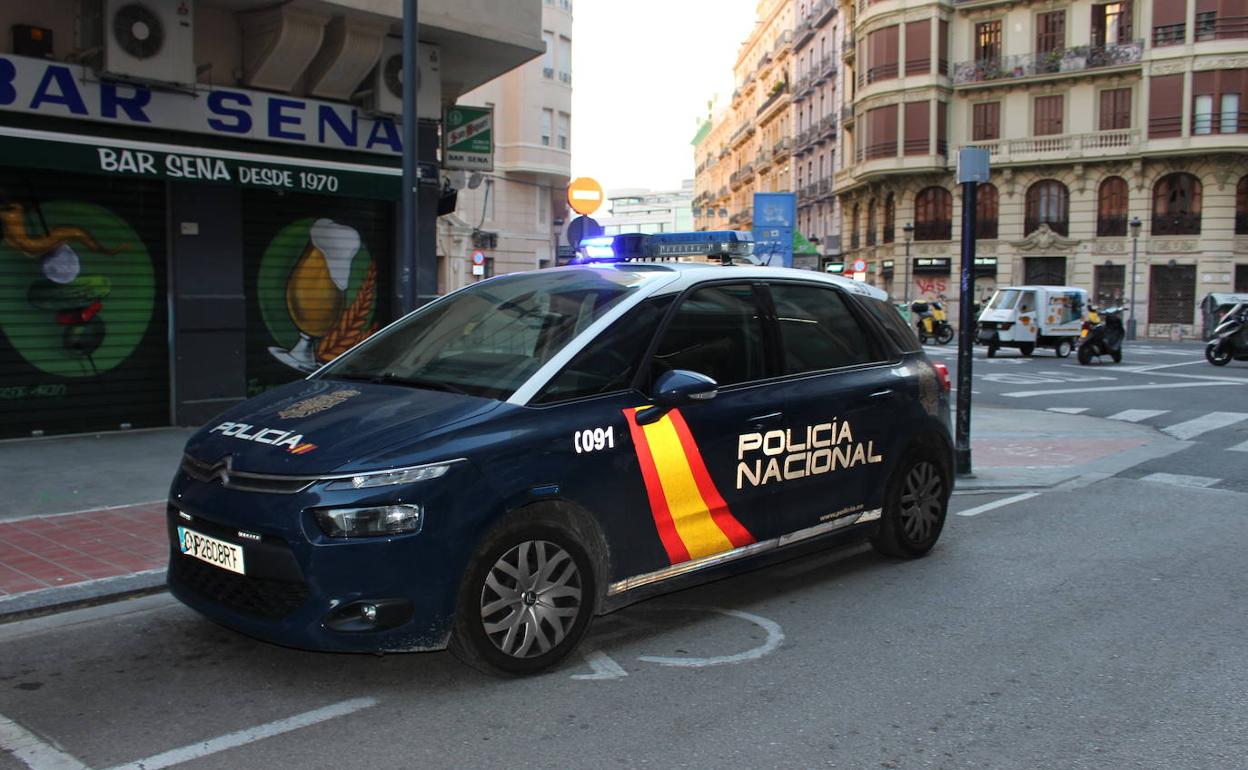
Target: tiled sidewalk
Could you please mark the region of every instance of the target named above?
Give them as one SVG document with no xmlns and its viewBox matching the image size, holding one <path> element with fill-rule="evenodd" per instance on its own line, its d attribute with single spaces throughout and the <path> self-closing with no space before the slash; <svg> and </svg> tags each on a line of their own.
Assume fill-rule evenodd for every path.
<svg viewBox="0 0 1248 770">
<path fill-rule="evenodd" d="M 125 576 L 165 566 L 169 547 L 165 527 L 165 504 L 158 502 L 57 515 L 39 516 L 0 522 L 0 598 L 42 589 L 64 586 L 105 578 Z"/>
</svg>

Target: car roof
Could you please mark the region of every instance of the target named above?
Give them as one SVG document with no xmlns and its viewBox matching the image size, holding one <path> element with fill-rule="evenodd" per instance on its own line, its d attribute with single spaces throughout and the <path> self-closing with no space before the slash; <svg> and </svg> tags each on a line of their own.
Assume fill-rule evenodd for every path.
<svg viewBox="0 0 1248 770">
<path fill-rule="evenodd" d="M 603 265 L 624 272 L 650 273 L 657 272 L 670 272 L 676 279 L 655 289 L 655 295 L 677 293 L 699 283 L 735 279 L 758 280 L 792 280 L 836 286 L 850 293 L 882 300 L 888 300 L 888 293 L 864 283 L 839 276 L 807 270 L 739 263 L 728 265 L 707 262 L 647 261 L 610 262 Z M 556 271 L 589 268 L 593 263 L 571 265 L 550 269 Z"/>
<path fill-rule="evenodd" d="M 997 288 L 1000 290 L 1033 290 L 1056 291 L 1086 292 L 1086 290 L 1078 287 L 1059 285 L 1020 285 L 1016 286 L 1002 286 Z"/>
</svg>

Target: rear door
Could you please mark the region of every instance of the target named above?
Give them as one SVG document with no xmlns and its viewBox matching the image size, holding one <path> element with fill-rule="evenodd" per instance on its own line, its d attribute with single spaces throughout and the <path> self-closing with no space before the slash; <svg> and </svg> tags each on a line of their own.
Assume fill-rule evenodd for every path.
<svg viewBox="0 0 1248 770">
<path fill-rule="evenodd" d="M 851 522 L 877 504 L 891 441 L 905 429 L 896 415 L 903 383 L 891 370 L 897 356 L 891 347 L 876 337 L 871 324 L 859 316 L 860 310 L 836 287 L 812 283 L 774 281 L 769 283 L 781 378 L 770 387 L 772 398 L 783 406 L 782 430 L 764 435 L 761 448 L 745 459 L 761 464 L 763 476 L 776 493 L 778 506 L 785 511 L 785 533 L 830 529 Z"/>
</svg>

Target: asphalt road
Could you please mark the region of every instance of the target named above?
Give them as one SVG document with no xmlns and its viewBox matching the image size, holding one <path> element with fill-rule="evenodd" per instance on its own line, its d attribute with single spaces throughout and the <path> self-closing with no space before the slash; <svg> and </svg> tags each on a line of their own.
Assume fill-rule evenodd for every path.
<svg viewBox="0 0 1248 770">
<path fill-rule="evenodd" d="M 1245 633 L 1243 551 L 1248 541 L 1248 453 L 1230 449 L 1248 439 L 1248 364 L 1218 369 L 1192 362 L 1191 346 L 1130 349 L 1122 366 L 1081 367 L 1071 359 L 975 360 L 975 403 L 1134 419 L 1189 442 L 1166 458 L 1075 489 L 955 497 L 945 536 L 929 557 L 908 563 L 883 559 L 864 549 L 817 554 L 637 605 L 597 621 L 582 651 L 557 670 L 526 680 L 496 680 L 466 668 L 444 653 L 376 657 L 315 654 L 274 647 L 218 627 L 162 596 L 0 626 L 0 767 L 69 770 L 88 768 L 447 767 L 1235 768 L 1248 752 L 1248 638 Z M 1105 422 L 1088 419 L 1091 435 Z"/>
</svg>

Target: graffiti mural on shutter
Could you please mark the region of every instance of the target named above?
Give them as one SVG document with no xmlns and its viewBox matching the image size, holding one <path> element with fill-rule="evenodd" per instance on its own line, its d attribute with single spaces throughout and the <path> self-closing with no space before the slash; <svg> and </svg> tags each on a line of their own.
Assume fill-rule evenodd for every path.
<svg viewBox="0 0 1248 770">
<path fill-rule="evenodd" d="M 0 437 L 10 437 L 166 425 L 169 420 L 164 198 L 162 185 L 156 183 L 40 171 L 0 169 L 0 418 Z"/>
<path fill-rule="evenodd" d="M 390 271 L 393 249 L 393 205 L 386 202 L 250 191 L 244 196 L 244 242 L 248 305 L 247 330 L 247 379 L 249 396 L 302 377 L 367 337 L 390 320 Z"/>
</svg>

